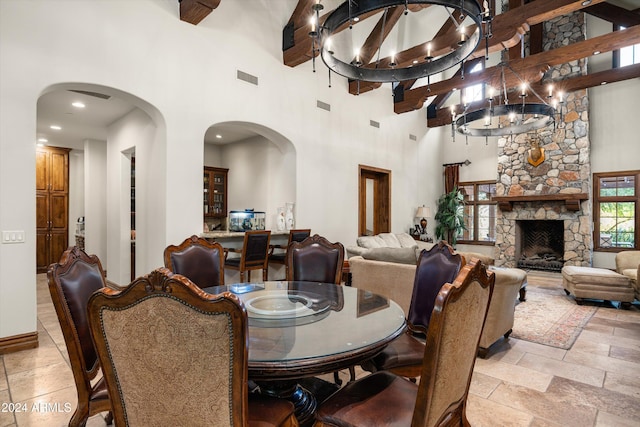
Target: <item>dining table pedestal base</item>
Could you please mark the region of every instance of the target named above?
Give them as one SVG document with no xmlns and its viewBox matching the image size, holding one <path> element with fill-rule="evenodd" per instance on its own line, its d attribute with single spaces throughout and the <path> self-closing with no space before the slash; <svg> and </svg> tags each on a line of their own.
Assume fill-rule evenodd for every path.
<svg viewBox="0 0 640 427">
<path fill-rule="evenodd" d="M 321 403 L 329 396 L 339 389 L 339 386 L 328 382 L 318 378 L 306 378 L 297 380 L 261 381 L 256 382 L 260 388 L 261 394 L 288 400 L 294 404 L 296 417 L 301 427 L 313 426 L 315 419 L 315 414 L 318 404 Z"/>
</svg>

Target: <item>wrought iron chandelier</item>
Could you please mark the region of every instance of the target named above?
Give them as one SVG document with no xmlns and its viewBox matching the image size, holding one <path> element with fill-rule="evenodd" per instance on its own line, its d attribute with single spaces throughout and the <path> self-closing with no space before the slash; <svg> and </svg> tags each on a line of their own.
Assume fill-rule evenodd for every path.
<svg viewBox="0 0 640 427">
<path fill-rule="evenodd" d="M 312 46 L 315 72 L 315 56 L 318 52 L 329 71 L 329 78 L 332 71 L 351 80 L 373 82 L 396 82 L 423 78 L 446 70 L 462 62 L 476 50 L 482 37 L 490 38 L 492 17 L 488 2 L 484 1 L 483 8 L 474 0 L 347 0 L 330 13 L 324 23 L 320 24 L 319 12 L 324 8 L 319 0 L 311 7 L 315 15 L 312 22 L 312 28 L 309 34 L 313 39 Z M 412 61 L 404 66 L 399 65 L 394 53 L 390 54 L 385 61 L 380 61 L 380 51 L 382 47 L 383 36 L 377 48 L 378 60 L 369 64 L 363 64 L 357 52 L 349 59 L 340 59 L 332 47 L 332 36 L 348 25 L 351 30 L 354 23 L 359 21 L 363 15 L 369 15 L 381 11 L 385 12 L 396 6 L 405 6 L 404 14 L 408 15 L 409 5 L 436 5 L 444 7 L 449 16 L 461 33 L 461 39 L 450 52 L 436 56 L 431 54 L 431 43 L 424 43 L 425 56 L 422 61 Z M 462 22 L 468 16 L 472 21 L 476 28 L 468 37 L 454 16 L 456 12 Z M 382 34 L 384 29 L 386 15 L 384 14 Z"/>
<path fill-rule="evenodd" d="M 455 142 L 455 132 L 468 137 L 484 137 L 487 142 L 489 137 L 512 136 L 516 134 L 529 133 L 553 125 L 555 131 L 557 126 L 562 125 L 563 117 L 564 94 L 560 91 L 555 99 L 553 95 L 553 86 L 549 84 L 549 91 L 546 101 L 537 93 L 506 63 L 502 63 L 501 77 L 504 94 L 494 98 L 493 89 L 485 87 L 485 92 L 487 92 L 486 103 L 484 107 L 470 110 L 467 102 L 463 100 L 463 112 L 456 115 L 455 105 L 451 107 L 452 123 L 452 138 Z M 504 71 L 506 65 L 521 82 L 521 92 L 519 96 L 523 102 L 510 104 L 506 87 Z M 540 102 L 526 102 L 528 89 Z M 495 98 L 497 98 L 497 104 L 494 106 Z"/>
</svg>

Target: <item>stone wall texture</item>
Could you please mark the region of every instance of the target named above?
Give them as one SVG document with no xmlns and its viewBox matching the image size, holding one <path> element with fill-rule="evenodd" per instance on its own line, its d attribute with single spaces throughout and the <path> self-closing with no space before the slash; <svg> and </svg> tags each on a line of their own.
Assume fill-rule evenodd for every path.
<svg viewBox="0 0 640 427">
<path fill-rule="evenodd" d="M 496 196 L 538 195 L 564 193 L 591 193 L 591 183 L 588 99 L 587 90 L 581 90 L 565 95 L 562 120 L 558 120 L 556 126 L 530 133 L 501 138 L 498 142 L 498 163 Z M 516 220 L 564 220 L 564 257 L 565 265 L 590 266 L 592 261 L 592 216 L 591 201 L 582 201 L 580 210 L 576 212 L 567 210 L 563 202 L 550 201 L 514 203 L 512 212 L 498 210 L 496 222 L 496 266 L 516 267 Z M 573 13 L 544 23 L 544 51 L 563 45 L 567 45 L 584 39 L 584 13 Z M 575 61 L 552 68 L 545 76 L 545 81 L 552 81 L 556 90 L 561 90 L 561 80 L 586 73 L 586 61 Z M 544 149 L 545 161 L 534 167 L 526 160 L 534 140 Z"/>
</svg>

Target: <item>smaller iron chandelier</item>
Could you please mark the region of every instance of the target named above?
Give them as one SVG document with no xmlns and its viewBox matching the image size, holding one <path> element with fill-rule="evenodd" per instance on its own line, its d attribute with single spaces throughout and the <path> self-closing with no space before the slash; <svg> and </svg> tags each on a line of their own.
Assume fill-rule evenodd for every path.
<svg viewBox="0 0 640 427">
<path fill-rule="evenodd" d="M 455 141 L 455 132 L 468 137 L 484 137 L 488 143 L 488 137 L 499 137 L 532 132 L 553 125 L 555 130 L 559 123 L 562 124 L 563 118 L 562 110 L 564 105 L 563 94 L 558 92 L 558 99 L 553 99 L 553 87 L 549 85 L 549 93 L 547 97 L 551 105 L 543 99 L 532 89 L 530 90 L 541 102 L 526 103 L 527 91 L 527 85 L 517 73 L 506 64 L 522 83 L 520 96 L 523 102 L 516 104 L 509 104 L 504 75 L 504 62 L 502 68 L 502 85 L 504 89 L 504 96 L 498 99 L 504 99 L 504 104 L 494 105 L 494 97 L 491 89 L 487 101 L 487 106 L 469 111 L 467 103 L 463 101 L 464 109 L 461 114 L 456 115 L 455 107 L 451 106 L 452 124 L 452 140 Z"/>
<path fill-rule="evenodd" d="M 441 72 L 462 62 L 475 51 L 483 35 L 487 40 L 491 35 L 491 14 L 487 0 L 483 3 L 484 11 L 476 0 L 357 0 L 346 0 L 328 16 L 321 26 L 319 12 L 324 8 L 318 1 L 312 6 L 315 16 L 310 34 L 313 39 L 313 58 L 318 51 L 328 69 L 351 80 L 373 82 L 396 82 L 423 78 Z M 346 25 L 350 28 L 361 16 L 403 5 L 407 15 L 409 5 L 434 5 L 443 6 L 457 25 L 450 9 L 459 11 L 461 19 L 468 16 L 476 26 L 475 32 L 468 36 L 461 31 L 461 40 L 451 52 L 437 57 L 431 56 L 430 44 L 425 43 L 426 55 L 423 62 L 414 62 L 404 67 L 399 67 L 392 53 L 387 65 L 383 68 L 379 62 L 374 66 L 369 67 L 361 62 L 357 53 L 353 60 L 340 60 L 332 49 L 331 36 Z M 382 39 L 377 49 L 380 53 Z"/>
</svg>

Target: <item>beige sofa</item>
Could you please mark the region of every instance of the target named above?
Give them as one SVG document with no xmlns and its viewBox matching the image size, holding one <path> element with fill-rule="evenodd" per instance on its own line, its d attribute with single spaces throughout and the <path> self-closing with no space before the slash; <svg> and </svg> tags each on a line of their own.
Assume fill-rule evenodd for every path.
<svg viewBox="0 0 640 427">
<path fill-rule="evenodd" d="M 621 274 L 629 278 L 634 289 L 635 295 L 635 299 L 640 300 L 640 285 L 638 281 L 638 277 L 640 274 L 640 251 L 623 251 L 616 254 L 615 260 L 616 264 L 616 271 Z"/>
<path fill-rule="evenodd" d="M 364 259 L 361 255 L 349 258 L 350 270 L 352 277 L 352 286 L 385 296 L 399 304 L 406 314 L 409 310 L 416 268 L 416 265 Z M 502 336 L 507 338 L 513 328 L 516 299 L 521 287 L 526 283 L 526 274 L 523 270 L 512 268 L 495 268 L 496 279 L 494 290 L 480 344 L 479 355 L 485 357 L 490 346 Z"/>
<path fill-rule="evenodd" d="M 358 237 L 356 246 L 346 246 L 347 257 L 361 256 L 365 259 L 415 265 L 420 253 L 423 249 L 429 250 L 435 245 L 433 243 L 416 240 L 407 233 L 382 233 L 372 236 L 362 236 Z M 456 251 L 466 259 L 476 258 L 481 260 L 486 265 L 493 265 L 495 260 L 491 257 L 480 253 L 472 252 Z"/>
</svg>

